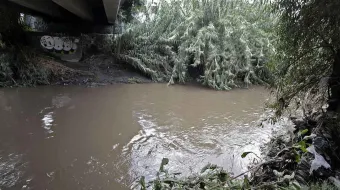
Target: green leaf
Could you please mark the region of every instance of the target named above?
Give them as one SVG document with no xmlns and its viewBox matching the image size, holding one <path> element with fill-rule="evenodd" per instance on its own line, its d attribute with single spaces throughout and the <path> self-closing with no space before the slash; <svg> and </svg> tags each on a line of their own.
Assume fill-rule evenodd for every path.
<svg viewBox="0 0 340 190">
<path fill-rule="evenodd" d="M 162 163 L 161 163 L 163 166 L 168 164 L 169 163 L 169 159 L 167 158 L 163 158 L 162 161 Z"/>
<path fill-rule="evenodd" d="M 162 185 L 160 181 L 161 180 L 155 180 L 154 183 L 154 190 L 162 190 Z"/>
<path fill-rule="evenodd" d="M 305 129 L 301 131 L 301 135 L 307 134 L 306 133 L 310 130 L 307 129 Z"/>
<path fill-rule="evenodd" d="M 244 179 L 243 185 L 243 189 L 251 189 L 249 180 L 247 176 L 245 176 Z"/>
<path fill-rule="evenodd" d="M 201 170 L 201 173 L 203 173 L 212 166 L 211 165 L 209 162 L 208 164 L 204 166 Z"/>
<path fill-rule="evenodd" d="M 302 136 L 306 134 L 309 130 L 307 129 L 303 129 L 305 130 L 302 130 L 298 132 L 298 136 Z"/>
<path fill-rule="evenodd" d="M 145 180 L 145 176 L 142 176 L 139 182 L 141 186 L 141 190 L 146 190 Z"/>
<path fill-rule="evenodd" d="M 301 190 L 301 186 L 297 181 L 293 181 L 292 184 L 293 187 L 297 190 Z"/>
<path fill-rule="evenodd" d="M 245 152 L 243 153 L 242 153 L 241 157 L 244 158 L 249 154 L 254 152 Z"/>
<path fill-rule="evenodd" d="M 298 152 L 294 150 L 295 156 L 295 162 L 299 163 L 301 161 L 301 157 L 298 153 Z"/>
<path fill-rule="evenodd" d="M 169 159 L 167 158 L 163 158 L 161 164 L 159 171 L 161 172 L 165 172 L 164 167 L 166 165 L 169 163 Z"/>
<path fill-rule="evenodd" d="M 299 144 L 299 148 L 305 153 L 307 152 L 306 146 L 306 142 L 305 141 L 301 141 L 297 144 Z"/>
<path fill-rule="evenodd" d="M 219 180 L 222 182 L 226 182 L 228 179 L 229 178 L 228 173 L 222 171 L 222 173 L 221 171 L 218 175 Z"/>
<path fill-rule="evenodd" d="M 203 173 L 207 170 L 209 169 L 214 170 L 217 168 L 217 165 L 216 165 L 209 163 L 208 164 L 204 166 L 201 170 L 201 173 Z"/>
</svg>

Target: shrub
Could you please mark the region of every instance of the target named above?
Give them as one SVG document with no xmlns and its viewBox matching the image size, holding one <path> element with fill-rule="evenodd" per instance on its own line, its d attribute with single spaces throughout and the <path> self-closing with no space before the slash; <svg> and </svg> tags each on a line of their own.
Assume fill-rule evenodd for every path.
<svg viewBox="0 0 340 190">
<path fill-rule="evenodd" d="M 250 3 L 246 1 L 204 0 L 192 0 L 188 1 L 161 1 L 156 14 L 145 12 L 141 20 L 136 20 L 127 26 L 126 31 L 115 39 L 114 52 L 118 59 L 132 65 L 156 81 L 167 81 L 171 84 L 176 82 L 183 83 L 190 79 L 190 69 L 199 74 L 197 80 L 204 85 L 220 90 L 225 90 L 251 84 L 262 84 L 269 83 L 272 77 L 266 66 L 269 62 L 270 55 L 275 51 L 272 43 L 275 38 L 271 31 L 274 24 L 274 20 L 266 4 Z"/>
<path fill-rule="evenodd" d="M 36 55 L 34 50 L 25 47 L 24 40 L 24 26 L 20 19 L 20 14 L 11 8 L 5 7 L 0 6 L 0 73 L 0 87 L 16 86 L 21 85 L 27 86 L 31 86 L 49 83 L 49 74 L 46 70 L 41 67 L 37 66 L 36 59 Z"/>
</svg>

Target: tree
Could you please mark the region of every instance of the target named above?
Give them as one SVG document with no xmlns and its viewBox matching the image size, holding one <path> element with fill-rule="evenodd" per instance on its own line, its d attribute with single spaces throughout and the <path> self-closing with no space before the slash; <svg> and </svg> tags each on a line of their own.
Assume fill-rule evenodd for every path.
<svg viewBox="0 0 340 190">
<path fill-rule="evenodd" d="M 13 45 L 16 43 L 22 43 L 23 39 L 23 24 L 20 20 L 20 13 L 10 8 L 3 5 L 0 5 L 0 36 L 1 36 L 0 40 L 1 40 L 8 45 Z"/>
<path fill-rule="evenodd" d="M 278 57 L 280 62 L 277 68 L 278 77 L 277 82 L 280 100 L 283 108 L 288 105 L 294 98 L 300 95 L 308 95 L 309 99 L 317 97 L 322 100 L 328 99 L 328 111 L 340 112 L 340 12 L 340 1 L 336 0 L 280 0 L 275 3 L 279 15 L 278 32 L 279 37 L 278 46 Z"/>
<path fill-rule="evenodd" d="M 133 19 L 136 13 L 138 13 L 138 10 L 141 9 L 142 6 L 143 8 L 144 2 L 143 0 L 125 0 L 121 6 L 120 8 L 121 16 L 124 18 L 120 19 L 125 22 L 131 22 Z"/>
<path fill-rule="evenodd" d="M 170 1 L 162 0 L 159 5 L 158 11 L 153 15 L 149 15 L 148 11 L 145 12 L 145 18 L 143 22 L 136 20 L 128 26 L 126 32 L 116 40 L 119 51 L 115 52 L 118 59 L 134 66 L 157 81 L 166 81 L 172 84 L 176 82 L 183 83 L 193 77 L 198 80 L 204 85 L 220 90 L 227 90 L 236 87 L 245 86 L 251 84 L 261 84 L 268 83 L 270 75 L 266 67 L 269 57 L 275 51 L 272 42 L 275 37 L 271 33 L 274 20 L 267 6 L 256 3 L 252 4 L 245 0 L 189 0 L 174 0 Z"/>
<path fill-rule="evenodd" d="M 10 7 L 6 6 L 0 6 L 0 74 L 0 87 L 3 87 L 23 85 L 31 86 L 39 84 L 48 84 L 49 78 L 48 74 L 45 69 L 37 65 L 35 60 L 36 54 L 34 50 L 29 47 L 25 47 L 24 25 L 20 18 L 20 13 Z"/>
</svg>

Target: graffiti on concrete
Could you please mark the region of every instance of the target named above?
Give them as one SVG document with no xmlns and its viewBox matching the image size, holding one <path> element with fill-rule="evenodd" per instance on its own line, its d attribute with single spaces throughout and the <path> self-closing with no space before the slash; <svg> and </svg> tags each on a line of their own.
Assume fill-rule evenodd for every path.
<svg viewBox="0 0 340 190">
<path fill-rule="evenodd" d="M 56 53 L 67 54 L 71 54 L 75 53 L 78 47 L 79 39 L 76 39 L 72 40 L 71 38 L 67 37 L 58 37 L 46 36 L 42 36 L 40 40 L 40 43 L 43 48 L 49 51 L 51 51 Z"/>
</svg>

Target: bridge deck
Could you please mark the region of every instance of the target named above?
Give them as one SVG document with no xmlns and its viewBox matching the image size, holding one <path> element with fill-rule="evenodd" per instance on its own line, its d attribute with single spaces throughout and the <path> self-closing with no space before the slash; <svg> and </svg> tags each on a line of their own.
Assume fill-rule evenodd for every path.
<svg viewBox="0 0 340 190">
<path fill-rule="evenodd" d="M 67 20 L 67 17 L 65 13 L 65 10 L 82 19 L 87 21 L 98 22 L 94 18 L 99 18 L 95 15 L 99 6 L 99 11 L 104 11 L 106 16 L 105 20 L 101 17 L 99 17 L 103 20 L 99 20 L 99 22 L 104 23 L 114 24 L 120 4 L 125 0 L 8 0 L 8 1 L 37 12 L 54 18 L 63 19 Z"/>
</svg>

